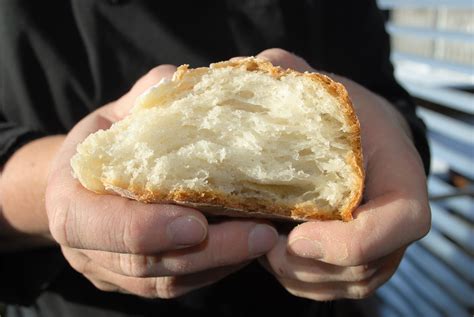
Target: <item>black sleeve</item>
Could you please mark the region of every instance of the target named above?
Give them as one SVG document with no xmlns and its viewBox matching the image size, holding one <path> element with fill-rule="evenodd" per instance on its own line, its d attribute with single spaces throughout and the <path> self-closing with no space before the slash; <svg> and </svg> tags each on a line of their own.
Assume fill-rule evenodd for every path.
<svg viewBox="0 0 474 317">
<path fill-rule="evenodd" d="M 81 43 L 74 32 L 74 20 L 71 15 L 68 1 L 57 1 L 52 5 L 46 6 L 39 2 L 15 0 L 17 1 L 0 1 L 0 161 L 0 165 L 4 164 L 15 151 L 23 145 L 42 136 L 65 133 L 89 110 L 84 106 L 86 98 L 83 87 L 72 70 L 79 69 L 86 71 L 80 49 Z M 63 42 L 61 38 L 70 39 Z"/>
<path fill-rule="evenodd" d="M 3 166 L 13 154 L 13 153 L 23 145 L 35 139 L 42 137 L 46 135 L 45 133 L 40 131 L 36 131 L 25 126 L 6 121 L 1 117 L 0 126 L 0 166 Z"/>
<path fill-rule="evenodd" d="M 13 2 L 2 2 L 0 5 L 0 39 L 1 43 L 0 52 L 0 166 L 3 166 L 14 152 L 23 145 L 46 134 L 37 126 L 31 125 L 30 121 L 28 96 L 20 90 L 23 80 L 17 71 L 18 65 L 22 55 L 31 54 L 32 50 L 25 46 L 20 47 L 18 39 L 27 37 L 21 30 L 18 24 L 24 24 L 21 18 L 9 9 L 13 6 Z M 29 64 L 28 67 L 24 67 L 25 71 L 32 82 L 41 81 L 33 78 L 35 74 Z"/>
<path fill-rule="evenodd" d="M 7 67 L 9 56 L 13 54 L 9 52 L 11 45 L 7 48 L 3 47 L 0 50 L 0 167 L 4 165 L 13 153 L 23 145 L 30 141 L 43 136 L 45 134 L 31 127 L 27 127 L 24 123 L 15 122 L 8 117 L 8 112 L 17 111 L 21 111 L 18 107 L 14 107 L 18 109 L 12 109 L 11 107 L 7 107 L 8 100 L 7 95 L 7 89 L 9 89 L 7 82 L 8 76 Z M 7 33 L 9 29 L 6 27 L 0 27 L 0 39 L 5 46 L 9 44 Z M 2 19 L 3 23 L 0 23 L 0 26 L 4 26 L 6 22 Z M 0 11 L 0 19 L 3 15 L 3 11 Z"/>
<path fill-rule="evenodd" d="M 422 120 L 416 115 L 416 104 L 409 94 L 401 87 L 394 77 L 394 69 L 390 59 L 390 40 L 385 28 L 385 16 L 378 8 L 375 0 L 362 0 L 360 1 L 313 1 L 313 10 L 326 13 L 319 19 L 314 19 L 308 23 L 312 38 L 322 38 L 321 42 L 313 43 L 311 49 L 306 51 L 306 55 L 302 54 L 311 64 L 324 70 L 345 76 L 353 80 L 390 101 L 395 108 L 399 110 L 410 126 L 413 136 L 415 145 L 423 161 L 426 174 L 428 174 L 430 166 L 430 154 L 426 134 L 426 127 Z M 318 12 L 314 12 L 313 16 L 318 16 Z"/>
</svg>

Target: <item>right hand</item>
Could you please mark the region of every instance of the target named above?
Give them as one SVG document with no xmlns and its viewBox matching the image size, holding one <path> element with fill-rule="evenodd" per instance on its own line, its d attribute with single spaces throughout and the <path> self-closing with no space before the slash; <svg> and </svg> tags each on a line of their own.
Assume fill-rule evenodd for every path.
<svg viewBox="0 0 474 317">
<path fill-rule="evenodd" d="M 64 255 L 72 267 L 86 277 L 98 288 L 105 291 L 116 291 L 148 297 L 173 298 L 198 288 L 214 283 L 270 250 L 277 243 L 277 234 L 274 228 L 265 223 L 247 220 L 228 220 L 215 224 L 208 224 L 204 215 L 195 209 L 163 204 L 145 204 L 113 195 L 99 195 L 85 189 L 71 174 L 70 160 L 76 151 L 76 146 L 90 134 L 100 129 L 106 129 L 114 122 L 125 117 L 137 96 L 164 77 L 169 77 L 175 70 L 175 66 L 163 65 L 152 70 L 138 81 L 130 91 L 118 100 L 100 108 L 83 119 L 70 131 L 52 165 L 46 192 L 46 204 L 51 234 L 61 246 Z"/>
</svg>

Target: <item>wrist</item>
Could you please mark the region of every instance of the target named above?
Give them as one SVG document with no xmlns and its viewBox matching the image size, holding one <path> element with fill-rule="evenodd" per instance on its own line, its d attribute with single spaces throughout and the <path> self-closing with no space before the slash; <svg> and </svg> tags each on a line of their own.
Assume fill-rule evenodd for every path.
<svg viewBox="0 0 474 317">
<path fill-rule="evenodd" d="M 56 154 L 64 139 L 64 136 L 50 136 L 35 140 L 24 145 L 14 153 L 4 166 L 2 172 L 0 179 L 0 228 L 4 236 L 1 240 L 5 240 L 5 234 L 14 239 L 28 236 L 35 236 L 45 238 L 49 236 L 48 223 L 44 203 L 44 197 L 49 169 L 53 158 Z"/>
</svg>

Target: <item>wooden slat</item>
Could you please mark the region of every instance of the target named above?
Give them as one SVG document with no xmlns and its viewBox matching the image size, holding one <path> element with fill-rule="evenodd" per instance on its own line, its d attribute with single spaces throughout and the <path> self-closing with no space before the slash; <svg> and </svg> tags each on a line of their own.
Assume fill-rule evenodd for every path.
<svg viewBox="0 0 474 317">
<path fill-rule="evenodd" d="M 400 294 L 403 296 L 405 301 L 409 302 L 416 312 L 417 317 L 418 316 L 443 317 L 440 312 L 435 309 L 431 304 L 411 287 L 407 281 L 403 279 L 402 274 L 395 274 L 390 280 L 389 284 Z"/>
<path fill-rule="evenodd" d="M 459 41 L 463 42 L 470 43 L 474 42 L 474 34 L 472 33 L 461 32 L 441 30 L 430 28 L 426 28 L 403 26 L 398 25 L 388 22 L 390 23 L 386 23 L 386 28 L 389 33 L 394 36 L 407 37 L 405 36 L 411 37 L 433 39 L 442 39 L 450 41 Z"/>
<path fill-rule="evenodd" d="M 469 114 L 474 114 L 474 98 L 473 94 L 458 89 L 452 88 L 474 85 L 474 74 L 458 76 L 454 79 L 446 71 L 442 72 L 436 70 L 429 73 L 415 69 L 427 66 L 420 63 L 410 63 L 413 67 L 405 63 L 401 63 L 405 65 L 400 65 L 396 64 L 397 69 L 396 76 L 401 85 L 413 96 L 446 107 Z"/>
<path fill-rule="evenodd" d="M 471 283 L 474 283 L 474 259 L 468 255 L 465 251 L 458 246 L 441 235 L 436 229 L 432 229 L 427 236 L 418 242 L 427 249 L 427 250 L 441 259 L 466 280 Z"/>
<path fill-rule="evenodd" d="M 464 112 L 468 114 L 474 114 L 474 98 L 473 94 L 468 93 L 457 90 L 452 89 L 443 87 L 425 87 L 413 85 L 408 87 L 408 91 L 415 96 L 435 103 L 440 104 L 453 109 Z"/>
<path fill-rule="evenodd" d="M 464 74 L 471 75 L 473 74 L 473 70 L 472 66 L 455 63 L 445 61 L 431 58 L 413 54 L 397 52 L 393 52 L 391 55 L 392 61 L 402 61 L 404 60 L 413 62 L 422 63 L 428 65 L 432 67 L 444 69 Z"/>
<path fill-rule="evenodd" d="M 415 8 L 436 7 L 461 8 L 472 8 L 473 4 L 471 0 L 379 0 L 377 1 L 379 8 L 386 10 L 386 9 L 401 8 Z"/>
<path fill-rule="evenodd" d="M 438 204 L 443 205 L 451 209 L 458 214 L 474 223 L 474 202 L 472 198 L 468 197 L 454 197 L 435 203 Z M 432 176 L 429 177 L 428 186 L 430 194 L 435 196 L 456 193 L 457 189 L 450 185 L 446 183 L 437 177 Z"/>
<path fill-rule="evenodd" d="M 432 216 L 432 225 L 442 233 L 450 238 L 454 241 L 461 245 L 465 249 L 469 251 L 474 253 L 474 231 L 472 225 L 463 220 L 459 218 L 454 217 L 447 211 L 435 204 L 431 204 Z"/>
<path fill-rule="evenodd" d="M 429 278 L 439 284 L 459 302 L 467 307 L 468 306 L 473 305 L 474 293 L 474 289 L 461 277 L 453 272 L 448 266 L 439 259 L 433 255 L 419 244 L 415 243 L 407 249 L 406 256 L 409 261 L 414 263 L 423 268 Z"/>
<path fill-rule="evenodd" d="M 460 142 L 465 143 L 466 147 L 474 146 L 474 127 L 461 121 L 424 108 L 418 107 L 417 113 L 424 120 L 428 127 L 432 131 L 436 131 L 441 134 L 443 134 Z M 473 101 L 472 108 L 474 108 L 474 98 Z"/>
<path fill-rule="evenodd" d="M 388 304 L 392 308 L 391 311 L 397 316 L 416 316 L 416 312 L 394 288 L 390 284 L 386 284 L 377 291 L 377 295 L 382 299 L 384 303 Z M 381 316 L 385 317 L 386 316 L 381 314 Z"/>
<path fill-rule="evenodd" d="M 433 155 L 445 161 L 445 162 L 449 162 L 453 170 L 474 180 L 474 170 L 473 165 L 472 156 L 466 155 L 461 154 L 450 147 L 444 144 L 433 138 L 430 138 L 431 150 Z M 472 150 L 467 148 L 466 150 Z"/>
<path fill-rule="evenodd" d="M 430 279 L 419 269 L 410 262 L 404 259 L 400 265 L 399 270 L 410 279 L 411 283 L 410 285 L 426 298 L 435 307 L 442 311 L 444 316 L 449 316 L 466 317 L 470 316 L 466 308 L 461 305 L 457 302 L 438 285 Z"/>
</svg>

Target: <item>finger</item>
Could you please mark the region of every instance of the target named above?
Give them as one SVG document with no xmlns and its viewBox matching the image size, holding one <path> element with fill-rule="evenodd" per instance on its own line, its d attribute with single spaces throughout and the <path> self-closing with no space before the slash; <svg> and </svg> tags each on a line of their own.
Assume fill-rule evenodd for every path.
<svg viewBox="0 0 474 317">
<path fill-rule="evenodd" d="M 176 70 L 176 66 L 172 65 L 165 64 L 156 67 L 152 69 L 146 74 L 139 79 L 128 92 L 116 101 L 113 105 L 113 110 L 116 115 L 118 119 L 124 118 L 129 112 L 135 103 L 136 98 L 142 94 L 146 91 L 151 87 L 157 84 L 164 79 L 170 79 Z"/>
<path fill-rule="evenodd" d="M 122 293 L 128 293 L 150 298 L 174 298 L 185 294 L 193 290 L 215 283 L 225 277 L 239 270 L 249 263 L 244 263 L 239 265 L 219 268 L 193 274 L 176 277 L 140 278 L 126 276 L 110 271 L 88 258 L 83 252 L 68 248 L 63 248 L 63 253 L 68 261 L 74 269 L 85 276 L 98 288 L 104 291 L 118 291 Z"/>
<path fill-rule="evenodd" d="M 302 72 L 308 71 L 312 72 L 314 70 L 305 60 L 298 56 L 285 50 L 278 48 L 272 48 L 263 51 L 256 56 L 262 58 L 268 59 L 273 65 L 277 65 L 283 68 L 290 68 Z"/>
<path fill-rule="evenodd" d="M 338 221 L 326 222 L 310 222 L 297 227 L 290 236 L 290 245 L 289 250 L 300 256 L 315 259 L 337 265 L 354 266 L 369 262 L 377 258 L 390 253 L 397 248 L 422 237 L 429 230 L 430 224 L 424 173 L 417 153 L 408 139 L 396 135 L 402 135 L 398 126 L 392 122 L 392 117 L 384 110 L 386 106 L 381 98 L 376 98 L 369 91 L 361 89 L 349 89 L 356 104 L 363 104 L 370 100 L 380 103 L 375 106 L 357 108 L 362 128 L 362 138 L 367 161 L 367 176 L 365 196 L 368 203 L 356 210 L 356 220 L 350 223 L 342 223 Z M 270 49 L 261 53 L 258 57 L 265 57 L 275 64 L 301 71 L 312 71 L 311 67 L 302 59 L 286 51 L 279 49 Z M 359 86 L 347 80 L 349 86 Z M 400 232 L 407 233 L 400 236 Z"/>
<path fill-rule="evenodd" d="M 61 250 L 65 258 L 73 269 L 85 276 L 95 287 L 101 290 L 109 292 L 113 292 L 120 291 L 120 288 L 115 284 L 105 280 L 96 276 L 96 272 L 95 265 L 90 258 L 85 255 L 81 250 L 70 248 L 62 246 Z"/>
<path fill-rule="evenodd" d="M 373 276 L 377 271 L 387 261 L 386 258 L 363 265 L 352 267 L 341 267 L 310 259 L 303 258 L 289 254 L 287 251 L 287 241 L 286 237 L 280 237 L 279 241 L 276 247 L 266 254 L 266 257 L 269 268 L 274 275 L 283 278 L 292 279 L 308 283 L 343 282 L 357 282 L 366 280 Z"/>
<path fill-rule="evenodd" d="M 110 195 L 100 195 L 87 191 L 79 184 L 75 184 L 71 188 L 67 188 L 60 192 L 56 192 L 55 210 L 50 210 L 50 229 L 53 236 L 60 244 L 71 247 L 83 249 L 89 249 L 138 254 L 153 254 L 164 251 L 177 249 L 197 244 L 203 241 L 207 234 L 207 220 L 199 211 L 178 206 L 158 204 L 146 204 Z"/>
<path fill-rule="evenodd" d="M 384 256 L 401 246 L 408 244 L 424 235 L 428 231 L 425 227 L 422 214 L 427 212 L 416 199 L 407 197 L 398 193 L 390 193 L 367 203 L 359 208 L 357 218 L 350 222 L 331 221 L 325 222 L 309 222 L 301 225 L 294 229 L 290 234 L 288 250 L 294 254 L 302 257 L 309 258 L 336 265 L 345 266 L 355 266 L 363 264 Z"/>
<path fill-rule="evenodd" d="M 334 300 L 343 298 L 354 299 L 361 299 L 366 298 L 373 294 L 376 289 L 388 281 L 395 271 L 398 266 L 403 255 L 404 249 L 400 249 L 395 252 L 391 258 L 391 261 L 387 261 L 374 275 L 367 279 L 359 282 L 340 282 L 318 283 L 308 283 L 288 278 L 284 278 L 278 277 L 279 282 L 292 294 L 296 296 L 321 301 Z"/>
<path fill-rule="evenodd" d="M 346 287 L 345 283 L 306 283 L 292 279 L 277 277 L 278 280 L 283 287 L 291 294 L 298 297 L 305 298 L 318 301 L 330 301 L 343 298 L 345 297 L 346 293 L 345 291 Z"/>
<path fill-rule="evenodd" d="M 165 78 L 170 79 L 176 70 L 178 68 L 174 65 L 167 64 L 163 64 L 151 69 L 148 73 L 143 76 L 135 83 L 131 89 L 126 95 L 134 99 L 144 92 L 150 87 L 158 83 Z"/>
<path fill-rule="evenodd" d="M 392 134 L 392 139 L 391 143 L 381 139 L 371 141 L 379 144 L 378 148 L 369 153 L 366 182 L 365 195 L 366 203 L 358 208 L 354 214 L 355 220 L 348 222 L 333 221 L 317 222 L 307 222 L 295 228 L 291 233 L 289 239 L 289 250 L 295 254 L 304 257 L 311 258 L 337 265 L 354 266 L 366 263 L 391 253 L 401 246 L 406 245 L 422 237 L 430 230 L 430 215 L 426 190 L 426 183 L 424 173 L 417 154 L 403 138 L 393 138 L 393 135 L 398 135 L 401 131 L 396 131 L 389 123 L 371 132 L 387 137 Z M 381 122 L 389 120 L 381 118 Z"/>
<path fill-rule="evenodd" d="M 181 296 L 189 292 L 215 283 L 229 275 L 241 269 L 244 265 L 229 267 L 223 267 L 203 272 L 188 275 L 180 276 L 140 278 L 124 276 L 104 269 L 105 268 L 98 267 L 94 275 L 85 275 L 90 280 L 103 282 L 96 284 L 100 287 L 104 287 L 116 285 L 116 289 L 123 293 L 129 293 L 148 298 L 156 298 L 169 299 Z M 109 283 L 105 284 L 102 280 L 98 280 L 97 276 L 109 280 L 114 281 L 114 284 Z"/>
<path fill-rule="evenodd" d="M 135 255 L 95 251 L 84 251 L 88 256 L 105 268 L 119 274 L 135 277 L 149 277 L 183 275 L 220 267 L 239 264 L 262 255 L 272 249 L 277 239 L 276 229 L 266 224 L 256 223 L 249 221 L 230 221 L 218 224 L 210 225 L 207 241 L 198 246 L 177 251 L 169 252 L 156 256 Z"/>
<path fill-rule="evenodd" d="M 237 56 L 232 58 L 231 57 L 230 61 L 238 61 L 249 57 L 247 56 Z"/>
</svg>

